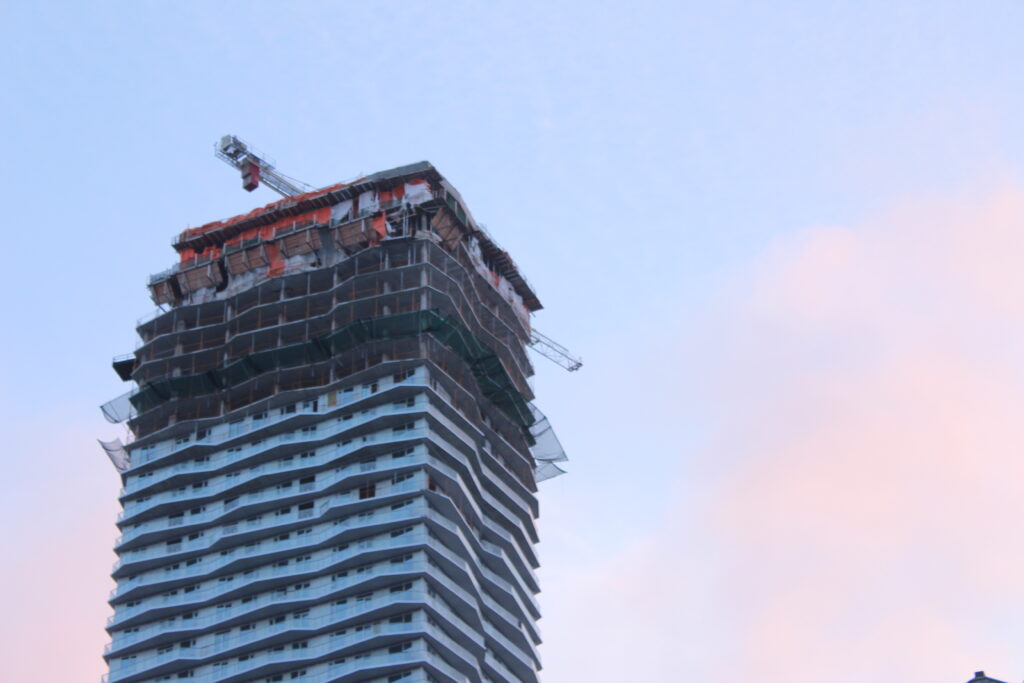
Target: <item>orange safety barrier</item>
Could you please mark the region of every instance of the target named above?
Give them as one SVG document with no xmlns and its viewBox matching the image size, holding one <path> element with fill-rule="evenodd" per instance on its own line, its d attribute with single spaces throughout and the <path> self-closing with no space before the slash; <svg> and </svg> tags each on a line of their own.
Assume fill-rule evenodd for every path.
<svg viewBox="0 0 1024 683">
<path fill-rule="evenodd" d="M 372 226 L 379 238 L 384 238 L 387 234 L 387 224 L 383 212 L 372 217 Z"/>
<path fill-rule="evenodd" d="M 267 251 L 267 255 L 270 262 L 270 266 L 267 274 L 272 277 L 283 274 L 284 268 L 284 261 L 281 255 L 279 246 L 275 243 L 269 243 L 266 245 Z"/>
<path fill-rule="evenodd" d="M 278 228 L 301 222 L 327 223 L 330 218 L 331 210 L 330 206 L 316 209 L 291 217 L 286 217 L 268 225 L 250 229 L 224 243 L 229 246 L 239 245 L 243 241 L 257 236 L 264 240 L 272 240 L 275 236 Z M 184 263 L 195 257 L 197 252 L 190 248 L 186 248 L 181 251 L 180 261 Z M 220 247 L 212 246 L 207 250 L 216 250 L 211 252 L 212 258 L 218 258 L 222 252 Z M 232 218 L 230 222 L 235 222 Z"/>
</svg>

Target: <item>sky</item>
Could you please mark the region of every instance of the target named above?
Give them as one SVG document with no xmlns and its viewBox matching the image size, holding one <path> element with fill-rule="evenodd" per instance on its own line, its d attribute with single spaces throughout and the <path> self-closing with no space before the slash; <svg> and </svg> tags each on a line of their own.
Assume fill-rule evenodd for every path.
<svg viewBox="0 0 1024 683">
<path fill-rule="evenodd" d="M 584 358 L 584 369 L 570 374 L 538 357 L 533 387 L 570 457 L 569 473 L 540 486 L 544 682 L 658 680 L 833 682 L 967 680 L 978 668 L 1011 682 L 1024 678 L 1024 277 L 1018 257 L 1024 247 L 1024 51 L 1021 2 L 531 2 L 0 2 L 0 174 L 9 256 L 0 276 L 6 311 L 0 368 L 0 425 L 6 438 L 7 474 L 0 479 L 1 582 L 9 591 L 0 639 L 6 677 L 55 683 L 99 679 L 120 482 L 95 441 L 123 435 L 102 418 L 97 405 L 125 391 L 108 362 L 135 347 L 135 321 L 152 310 L 146 278 L 175 262 L 170 240 L 184 228 L 240 213 L 277 198 L 264 187 L 249 196 L 211 148 L 220 135 L 234 133 L 273 156 L 283 171 L 317 187 L 423 159 L 435 164 L 519 265 L 544 302 L 535 326 Z"/>
</svg>

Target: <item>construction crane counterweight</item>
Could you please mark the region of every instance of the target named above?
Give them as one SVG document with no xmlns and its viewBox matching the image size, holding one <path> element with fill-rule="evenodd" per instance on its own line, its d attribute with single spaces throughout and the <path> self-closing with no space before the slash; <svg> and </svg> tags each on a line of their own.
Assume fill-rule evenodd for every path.
<svg viewBox="0 0 1024 683">
<path fill-rule="evenodd" d="M 314 189 L 306 184 L 284 175 L 275 169 L 274 165 L 265 155 L 258 153 L 246 143 L 233 135 L 225 135 L 215 146 L 215 153 L 217 157 L 241 171 L 244 189 L 251 192 L 257 188 L 261 181 L 275 191 L 285 197 L 306 193 Z"/>
</svg>

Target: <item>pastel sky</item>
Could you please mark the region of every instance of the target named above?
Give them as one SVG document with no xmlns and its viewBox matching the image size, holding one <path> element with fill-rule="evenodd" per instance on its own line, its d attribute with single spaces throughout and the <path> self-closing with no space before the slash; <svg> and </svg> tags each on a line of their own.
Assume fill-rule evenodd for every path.
<svg viewBox="0 0 1024 683">
<path fill-rule="evenodd" d="M 274 155 L 283 171 L 317 186 L 427 158 L 459 188 L 475 214 L 513 255 L 546 304 L 535 325 L 585 358 L 585 368 L 571 375 L 537 358 L 536 393 L 571 457 L 568 475 L 542 484 L 543 677 L 546 682 L 672 680 L 929 683 L 966 680 L 979 668 L 1012 682 L 1024 678 L 1024 232 L 1024 4 L 1013 0 L 973 2 L 429 2 L 12 2 L 0 2 L 0 175 L 8 256 L 0 278 L 5 303 L 0 411 L 7 456 L 0 494 L 5 619 L 0 626 L 5 681 L 97 681 L 101 673 L 119 480 L 94 440 L 122 435 L 96 408 L 125 389 L 109 367 L 110 357 L 133 350 L 135 320 L 151 311 L 145 279 L 174 262 L 170 239 L 181 230 L 274 200 L 271 191 L 242 192 L 237 174 L 213 157 L 212 144 L 223 133 L 235 133 Z"/>
</svg>

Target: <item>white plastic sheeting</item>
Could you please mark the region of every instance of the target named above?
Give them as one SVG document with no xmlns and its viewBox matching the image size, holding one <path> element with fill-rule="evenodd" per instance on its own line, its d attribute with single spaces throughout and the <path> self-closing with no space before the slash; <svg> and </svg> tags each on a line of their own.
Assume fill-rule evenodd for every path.
<svg viewBox="0 0 1024 683">
<path fill-rule="evenodd" d="M 331 207 L 331 220 L 339 220 L 343 221 L 348 219 L 350 216 L 352 208 L 352 200 L 348 199 L 332 206 Z"/>
<path fill-rule="evenodd" d="M 535 478 L 537 483 L 565 473 L 566 471 L 554 463 L 565 462 L 568 458 L 550 423 L 544 414 L 539 411 L 535 405 L 529 404 L 535 420 L 534 424 L 530 427 L 530 431 L 535 441 L 535 445 L 530 449 L 535 461 Z"/>
<path fill-rule="evenodd" d="M 405 183 L 404 190 L 404 200 L 407 204 L 416 205 L 427 201 L 433 198 L 428 183 Z"/>
<path fill-rule="evenodd" d="M 130 459 L 129 455 L 120 439 L 106 442 L 102 440 L 97 440 L 115 467 L 120 472 L 125 472 L 130 466 Z"/>
<path fill-rule="evenodd" d="M 134 407 L 130 401 L 131 396 L 138 390 L 132 390 L 104 404 L 100 407 L 103 414 L 107 421 L 113 423 L 119 423 L 124 422 L 135 417 L 136 413 Z"/>
<path fill-rule="evenodd" d="M 358 210 L 360 214 L 376 213 L 380 208 L 379 197 L 375 191 L 366 191 L 359 195 L 358 200 Z"/>
</svg>

